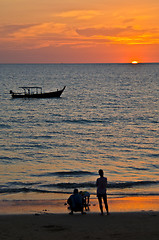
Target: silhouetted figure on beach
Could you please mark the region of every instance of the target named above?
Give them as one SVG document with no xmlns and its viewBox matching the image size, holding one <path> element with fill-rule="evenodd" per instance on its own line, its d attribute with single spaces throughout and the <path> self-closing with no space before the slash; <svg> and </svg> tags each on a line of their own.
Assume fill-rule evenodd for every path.
<svg viewBox="0 0 159 240">
<path fill-rule="evenodd" d="M 82 196 L 78 193 L 78 189 L 74 189 L 74 191 L 72 195 L 68 198 L 67 202 L 70 206 L 69 209 L 71 210 L 70 214 L 74 214 L 72 213 L 75 212 L 80 211 L 83 215 L 84 211 L 83 213 L 83 207 Z"/>
<path fill-rule="evenodd" d="M 103 216 L 103 210 L 102 199 L 104 200 L 105 208 L 107 212 L 107 215 L 109 215 L 108 207 L 107 198 L 106 187 L 107 189 L 107 178 L 103 176 L 104 174 L 102 169 L 100 169 L 99 172 L 100 178 L 98 178 L 96 182 L 97 188 L 97 195 L 99 203 L 100 211 L 101 209 L 101 213 Z"/>
<path fill-rule="evenodd" d="M 89 205 L 90 193 L 87 191 L 80 191 L 79 193 L 82 197 L 83 209 L 84 207 L 85 211 L 89 211 L 89 209 L 90 203 Z"/>
</svg>

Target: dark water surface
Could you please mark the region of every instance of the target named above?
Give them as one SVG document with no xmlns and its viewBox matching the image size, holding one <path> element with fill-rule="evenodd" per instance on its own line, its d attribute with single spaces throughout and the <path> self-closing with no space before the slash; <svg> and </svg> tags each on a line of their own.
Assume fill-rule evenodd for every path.
<svg viewBox="0 0 159 240">
<path fill-rule="evenodd" d="M 108 194 L 113 196 L 144 195 L 159 195 L 159 106 L 158 102 L 159 90 L 159 64 L 140 64 L 136 65 L 126 64 L 37 64 L 5 65 L 1 64 L 0 69 L 0 175 L 0 199 L 42 199 L 46 197 L 63 198 L 64 194 L 70 193 L 76 187 L 82 190 L 88 190 L 92 195 L 96 193 L 95 181 L 98 176 L 98 169 L 102 168 L 108 178 Z M 66 84 L 66 88 L 60 99 L 12 99 L 9 93 L 10 89 L 17 90 L 21 86 L 41 86 L 46 91 L 62 89 Z"/>
</svg>

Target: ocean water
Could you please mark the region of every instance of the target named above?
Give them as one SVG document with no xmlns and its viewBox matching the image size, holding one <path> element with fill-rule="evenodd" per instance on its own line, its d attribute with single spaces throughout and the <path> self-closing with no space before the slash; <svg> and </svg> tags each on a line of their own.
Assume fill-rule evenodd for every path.
<svg viewBox="0 0 159 240">
<path fill-rule="evenodd" d="M 94 198 L 97 190 L 95 184 L 98 174 L 98 170 L 102 168 L 108 180 L 108 197 L 140 196 L 159 195 L 159 78 L 159 64 L 140 64 L 136 65 L 126 64 L 15 64 L 0 64 L 0 71 L 0 196 L 0 200 L 37 199 L 64 199 L 76 188 L 89 191 Z M 17 92 L 20 86 L 41 86 L 46 91 L 61 89 L 67 86 L 60 99 L 12 99 L 9 93 L 10 89 Z"/>
</svg>

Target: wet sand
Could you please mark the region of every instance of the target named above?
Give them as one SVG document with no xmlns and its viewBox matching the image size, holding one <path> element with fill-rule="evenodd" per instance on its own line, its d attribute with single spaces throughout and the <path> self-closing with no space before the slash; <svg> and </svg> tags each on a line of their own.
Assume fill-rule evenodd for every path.
<svg viewBox="0 0 159 240">
<path fill-rule="evenodd" d="M 67 215 L 68 211 L 66 204 L 65 206 L 66 200 L 49 200 L 45 199 L 47 200 L 8 200 L 0 200 L 0 215 L 11 214 L 30 214 L 57 213 L 66 213 Z M 159 196 L 143 196 L 141 197 L 132 197 L 116 198 L 112 198 L 108 197 L 108 203 L 110 212 L 131 212 L 152 211 L 159 211 Z M 91 213 L 99 213 L 99 208 L 97 198 L 91 198 L 90 201 L 90 210 L 88 214 Z"/>
</svg>

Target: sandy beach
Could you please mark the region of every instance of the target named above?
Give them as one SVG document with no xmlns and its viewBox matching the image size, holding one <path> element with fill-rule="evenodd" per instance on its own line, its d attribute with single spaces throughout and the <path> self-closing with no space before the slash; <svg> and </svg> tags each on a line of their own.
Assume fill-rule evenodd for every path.
<svg viewBox="0 0 159 240">
<path fill-rule="evenodd" d="M 90 211 L 86 215 L 82 215 L 76 212 L 73 216 L 68 214 L 67 206 L 64 205 L 64 201 L 54 201 L 56 202 L 45 201 L 45 207 L 43 202 L 24 202 L 14 202 L 14 206 L 10 205 L 7 210 L 8 202 L 3 201 L 4 205 L 1 204 L 0 227 L 0 240 L 56 240 L 71 239 L 69 240 L 78 239 L 117 239 L 150 240 L 159 240 L 159 224 L 158 197 L 150 197 L 152 198 L 144 197 L 135 197 L 127 198 L 129 197 L 122 199 L 109 199 L 111 214 L 102 216 L 100 215 L 98 205 L 95 199 L 91 201 Z M 18 214 L 15 214 L 16 210 Z"/>
<path fill-rule="evenodd" d="M 20 215 L 0 215 L 0 239 L 3 240 L 46 240 L 67 239 L 71 240 L 75 239 L 79 240 L 84 239 L 117 239 L 150 240 L 157 240 L 159 237 L 159 212 L 138 212 L 134 213 L 113 213 L 108 216 L 102 216 L 97 213 L 94 213 L 83 215 L 77 213 L 73 215 L 63 214 Z"/>
</svg>

